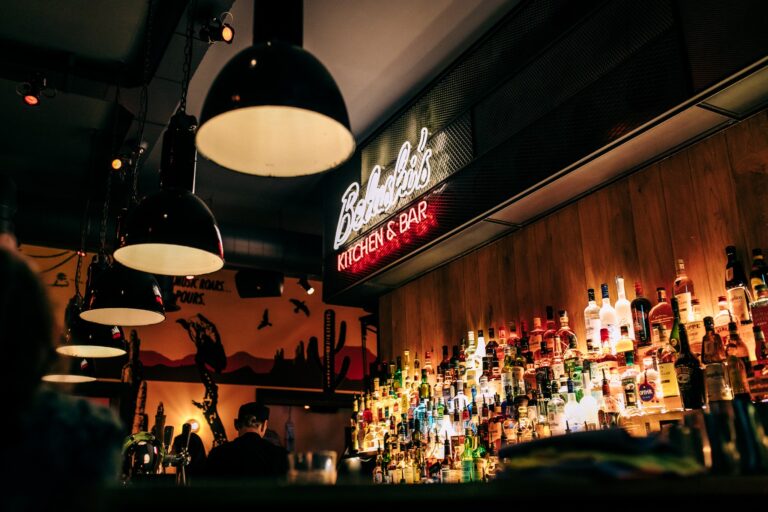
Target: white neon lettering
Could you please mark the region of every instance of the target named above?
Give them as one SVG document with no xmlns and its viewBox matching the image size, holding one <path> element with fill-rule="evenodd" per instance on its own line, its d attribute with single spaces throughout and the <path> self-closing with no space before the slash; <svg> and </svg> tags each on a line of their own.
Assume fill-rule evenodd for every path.
<svg viewBox="0 0 768 512">
<path fill-rule="evenodd" d="M 424 188 L 430 183 L 431 173 L 430 159 L 432 155 L 432 149 L 427 147 L 429 132 L 425 126 L 420 132 L 419 142 L 416 148 L 416 154 L 412 154 L 411 142 L 405 141 L 400 149 L 393 172 L 384 179 L 383 184 L 380 184 L 382 169 L 380 165 L 373 166 L 364 195 L 360 197 L 361 184 L 354 182 L 346 189 L 341 200 L 342 206 L 335 235 L 334 249 L 337 249 L 348 240 L 351 235 L 360 231 L 377 215 L 391 210 L 401 198 L 405 198 Z"/>
</svg>

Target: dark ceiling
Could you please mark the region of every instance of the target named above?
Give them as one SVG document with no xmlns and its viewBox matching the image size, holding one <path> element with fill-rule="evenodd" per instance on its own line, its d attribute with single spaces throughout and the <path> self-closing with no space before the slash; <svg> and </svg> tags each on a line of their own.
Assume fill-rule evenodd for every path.
<svg viewBox="0 0 768 512">
<path fill-rule="evenodd" d="M 0 108 L 5 126 L 0 141 L 0 172 L 11 174 L 18 186 L 17 234 L 21 243 L 74 249 L 80 246 L 81 230 L 85 225 L 89 250 L 97 249 L 110 159 L 116 153 L 137 147 L 139 135 L 140 90 L 145 74 L 148 82 L 148 115 L 142 138 L 148 149 L 139 172 L 139 197 L 159 187 L 158 173 L 161 135 L 178 104 L 188 12 L 199 23 L 229 10 L 235 15 L 236 39 L 231 46 L 194 40 L 189 103 L 191 113 L 197 114 L 213 78 L 228 60 L 251 42 L 252 0 L 198 0 L 188 10 L 189 0 L 67 0 L 4 0 L 0 24 Z M 345 96 L 355 137 L 360 142 L 514 5 L 516 0 L 437 0 L 415 4 L 407 0 L 383 3 L 373 0 L 314 0 L 305 3 L 304 45 L 330 69 Z M 254 267 L 320 276 L 322 262 L 322 182 L 328 174 L 286 179 L 251 176 L 230 172 L 199 156 L 196 193 L 211 206 L 222 230 L 227 265 Z M 44 76 L 57 94 L 34 109 L 24 105 L 16 91 L 19 85 L 39 75 Z M 114 220 L 130 194 L 130 179 L 113 172 L 108 243 L 113 240 Z"/>
</svg>

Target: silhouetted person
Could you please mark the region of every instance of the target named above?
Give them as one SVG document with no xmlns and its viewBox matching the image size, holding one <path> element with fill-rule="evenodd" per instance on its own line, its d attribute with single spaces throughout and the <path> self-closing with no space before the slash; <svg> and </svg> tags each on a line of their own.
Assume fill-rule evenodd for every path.
<svg viewBox="0 0 768 512">
<path fill-rule="evenodd" d="M 268 426 L 269 410 L 266 406 L 254 402 L 241 405 L 237 418 L 234 423 L 239 436 L 234 440 L 213 448 L 209 454 L 206 466 L 206 476 L 212 477 L 247 478 L 281 478 L 285 476 L 288 468 L 287 451 L 264 438 Z"/>
<path fill-rule="evenodd" d="M 189 439 L 188 450 L 190 461 L 186 468 L 186 475 L 191 480 L 204 474 L 207 459 L 206 454 L 205 447 L 201 439 L 196 433 L 192 432 Z M 183 447 L 182 444 L 184 440 L 181 434 L 174 438 L 172 445 L 172 453 L 180 453 Z"/>
<path fill-rule="evenodd" d="M 122 430 L 115 414 L 110 410 L 41 386 L 41 378 L 56 359 L 54 340 L 54 319 L 46 290 L 38 276 L 19 254 L 0 248 L 0 346 L 5 364 L 0 375 L 3 392 L 3 419 L 6 426 L 3 459 L 6 470 L 0 482 L 3 510 L 45 509 L 55 502 L 60 505 L 64 493 L 72 493 L 84 486 L 94 486 L 117 480 L 119 476 Z M 30 484 L 38 488 L 30 493 Z"/>
</svg>

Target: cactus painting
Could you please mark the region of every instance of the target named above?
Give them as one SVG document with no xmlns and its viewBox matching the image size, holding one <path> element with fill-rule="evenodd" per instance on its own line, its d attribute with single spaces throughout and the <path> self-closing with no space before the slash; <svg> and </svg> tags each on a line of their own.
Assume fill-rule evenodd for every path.
<svg viewBox="0 0 768 512">
<path fill-rule="evenodd" d="M 324 313 L 324 333 L 323 356 L 322 361 L 319 355 L 318 341 L 316 337 L 311 337 L 308 344 L 307 355 L 309 361 L 315 364 L 322 372 L 322 388 L 324 392 L 330 393 L 334 392 L 346 376 L 350 365 L 350 357 L 345 355 L 338 375 L 335 369 L 335 363 L 336 355 L 340 353 L 344 346 L 346 339 L 346 321 L 341 321 L 339 328 L 338 340 L 336 336 L 336 322 L 334 310 L 327 309 Z"/>
</svg>

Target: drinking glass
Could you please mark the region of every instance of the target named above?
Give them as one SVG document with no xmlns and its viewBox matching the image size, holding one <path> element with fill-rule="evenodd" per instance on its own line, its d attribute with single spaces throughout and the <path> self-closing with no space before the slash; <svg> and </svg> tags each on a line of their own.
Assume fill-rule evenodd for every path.
<svg viewBox="0 0 768 512">
<path fill-rule="evenodd" d="M 315 451 L 313 452 L 300 452 L 290 453 L 288 456 L 289 463 L 288 482 L 292 484 L 309 484 L 332 485 L 336 483 L 337 476 L 336 461 L 336 451 Z"/>
</svg>

